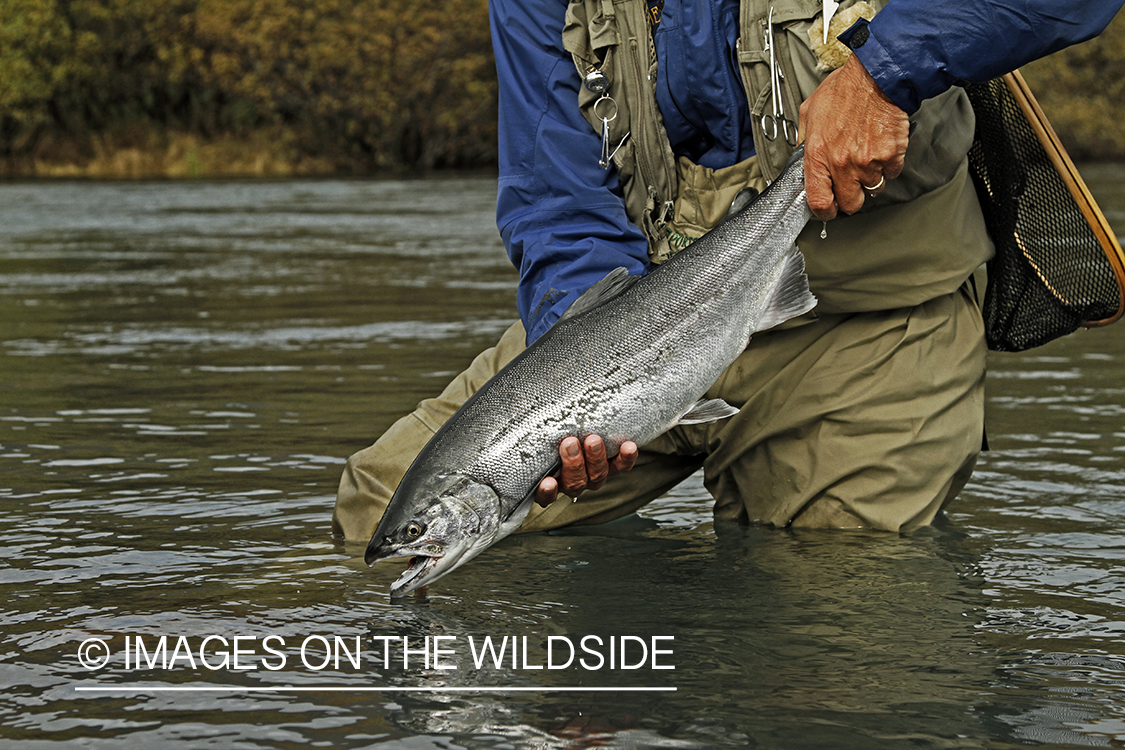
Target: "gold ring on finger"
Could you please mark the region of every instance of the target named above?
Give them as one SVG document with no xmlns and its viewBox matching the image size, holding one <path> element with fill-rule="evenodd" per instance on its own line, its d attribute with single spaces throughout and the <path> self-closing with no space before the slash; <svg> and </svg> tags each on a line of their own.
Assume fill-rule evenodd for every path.
<svg viewBox="0 0 1125 750">
<path fill-rule="evenodd" d="M 864 191 L 865 191 L 871 195 L 874 195 L 882 189 L 885 183 L 885 175 L 881 175 L 877 184 L 873 186 L 867 186 L 860 182 L 860 184 Z"/>
</svg>

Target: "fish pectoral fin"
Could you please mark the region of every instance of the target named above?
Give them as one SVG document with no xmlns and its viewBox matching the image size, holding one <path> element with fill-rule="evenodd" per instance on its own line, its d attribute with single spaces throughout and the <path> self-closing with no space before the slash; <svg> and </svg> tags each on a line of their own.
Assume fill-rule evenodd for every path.
<svg viewBox="0 0 1125 750">
<path fill-rule="evenodd" d="M 803 254 L 794 244 L 787 254 L 778 283 L 760 319 L 754 332 L 766 330 L 807 312 L 813 309 L 817 303 L 816 297 L 810 292 Z"/>
<path fill-rule="evenodd" d="M 593 309 L 618 296 L 627 290 L 641 278 L 640 276 L 630 276 L 626 268 L 618 267 L 612 271 L 591 287 L 584 293 L 563 313 L 558 322 L 561 322 Z"/>
<path fill-rule="evenodd" d="M 706 423 L 730 417 L 739 413 L 740 410 L 721 399 L 702 399 L 697 402 L 677 421 L 676 425 L 685 425 Z"/>
<path fill-rule="evenodd" d="M 562 464 L 561 457 L 557 457 L 550 469 L 537 481 L 533 484 L 521 500 L 503 520 L 503 523 L 509 523 L 513 517 L 522 512 L 526 517 L 526 509 L 530 510 L 531 505 L 535 499 L 539 485 L 543 479 L 549 476 L 556 476 L 561 468 Z"/>
<path fill-rule="evenodd" d="M 534 501 L 534 490 L 524 498 L 500 524 L 497 533 L 496 539 L 498 540 L 513 533 L 520 527 L 527 516 Z"/>
</svg>

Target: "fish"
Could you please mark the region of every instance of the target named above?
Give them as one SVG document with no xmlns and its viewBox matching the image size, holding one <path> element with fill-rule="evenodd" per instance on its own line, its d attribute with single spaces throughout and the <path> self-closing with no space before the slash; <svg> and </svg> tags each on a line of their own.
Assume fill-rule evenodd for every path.
<svg viewBox="0 0 1125 750">
<path fill-rule="evenodd" d="M 722 400 L 704 398 L 705 393 L 746 348 L 751 335 L 813 310 L 815 305 L 796 238 L 809 219 L 800 146 L 783 171 L 758 197 L 649 273 L 637 277 L 618 267 L 577 299 L 546 333 L 486 382 L 432 437 L 403 476 L 363 556 L 369 566 L 386 559 L 410 557 L 407 568 L 391 586 L 391 597 L 401 596 L 436 581 L 516 530 L 526 518 L 541 480 L 559 469 L 558 445 L 567 436 L 601 435 L 612 457 L 626 440 L 642 446 L 675 425 L 706 423 L 735 415 L 739 410 Z"/>
</svg>

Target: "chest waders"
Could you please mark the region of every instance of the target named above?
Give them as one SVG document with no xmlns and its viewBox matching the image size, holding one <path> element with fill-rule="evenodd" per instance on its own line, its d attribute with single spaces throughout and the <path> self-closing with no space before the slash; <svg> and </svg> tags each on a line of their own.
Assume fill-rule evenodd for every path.
<svg viewBox="0 0 1125 750">
<path fill-rule="evenodd" d="M 925 525 L 965 484 L 982 443 L 984 348 L 979 311 L 963 282 L 992 252 L 964 158 L 973 139 L 973 115 L 964 92 L 959 89 L 926 104 L 918 114 L 903 176 L 889 184 L 866 212 L 832 222 L 823 241 L 818 222 L 799 238 L 819 304 L 814 317 L 786 329 L 759 335 L 707 394 L 740 407 L 740 414 L 717 423 L 676 427 L 642 448 L 636 467 L 577 500 L 533 508 L 521 530 L 531 531 L 607 521 L 633 512 L 703 467 L 705 485 L 715 498 L 715 518 L 780 526 L 861 527 L 899 531 Z M 707 170 L 673 154 L 657 107 L 653 85 L 658 74 L 644 0 L 575 0 L 568 9 L 562 44 L 577 65 L 580 80 L 593 73 L 603 91 L 581 88 L 579 104 L 595 132 L 601 132 L 621 184 L 628 215 L 645 233 L 653 262 L 659 263 L 719 221 L 740 189 L 763 186 L 778 173 L 791 151 L 784 138 L 768 141 L 760 117 L 772 108 L 766 34 L 770 5 L 760 0 L 742 2 L 739 66 L 754 122 L 757 156 L 722 170 Z M 519 322 L 437 395 L 394 424 L 374 445 L 351 456 L 341 479 L 333 522 L 335 531 L 350 539 L 369 538 L 403 473 L 437 428 L 489 378 L 523 349 L 524 331 Z M 818 1 L 774 1 L 775 56 L 784 77 L 784 111 L 793 114 L 824 76 L 808 40 L 821 6 Z"/>
</svg>

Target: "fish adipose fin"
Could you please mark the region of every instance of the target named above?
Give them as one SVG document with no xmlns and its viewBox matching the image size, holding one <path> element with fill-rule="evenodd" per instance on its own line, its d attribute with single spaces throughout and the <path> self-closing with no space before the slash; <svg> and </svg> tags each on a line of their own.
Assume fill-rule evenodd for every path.
<svg viewBox="0 0 1125 750">
<path fill-rule="evenodd" d="M 633 286 L 642 277 L 629 275 L 627 269 L 619 266 L 591 287 L 584 293 L 563 313 L 558 322 L 567 320 L 593 309 L 618 296 Z"/>
<path fill-rule="evenodd" d="M 818 304 L 815 296 L 810 292 L 803 255 L 794 244 L 789 251 L 777 286 L 772 295 L 754 332 L 766 330 L 811 310 Z"/>
<path fill-rule="evenodd" d="M 702 399 L 697 402 L 677 421 L 676 425 L 685 425 L 706 423 L 733 416 L 739 413 L 740 410 L 721 399 Z"/>
</svg>

